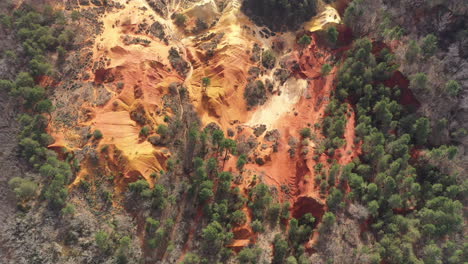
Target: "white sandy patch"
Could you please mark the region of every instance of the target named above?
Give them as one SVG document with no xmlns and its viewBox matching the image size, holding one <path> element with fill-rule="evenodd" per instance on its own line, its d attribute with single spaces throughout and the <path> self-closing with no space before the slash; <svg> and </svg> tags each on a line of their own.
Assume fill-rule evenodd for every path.
<svg viewBox="0 0 468 264">
<path fill-rule="evenodd" d="M 281 91 L 281 95 L 273 95 L 264 105 L 257 108 L 251 119 L 245 125 L 254 127 L 254 126 L 262 124 L 266 125 L 267 129 L 276 128 L 276 121 L 285 114 L 292 111 L 294 106 L 304 94 L 306 90 L 308 83 L 306 80 L 301 79 L 289 78 L 285 83 L 279 90 Z"/>
</svg>

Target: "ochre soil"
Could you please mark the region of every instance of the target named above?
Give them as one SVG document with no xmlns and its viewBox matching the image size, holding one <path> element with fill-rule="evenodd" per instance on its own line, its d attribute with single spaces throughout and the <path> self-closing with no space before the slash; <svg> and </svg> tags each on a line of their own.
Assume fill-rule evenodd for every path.
<svg viewBox="0 0 468 264">
<path fill-rule="evenodd" d="M 148 125 L 154 130 L 160 124 L 164 124 L 164 117 L 174 115 L 164 104 L 162 97 L 168 93 L 169 84 L 176 82 L 183 83 L 189 92 L 190 99 L 204 125 L 215 122 L 227 133 L 228 129 L 236 131 L 239 126 L 244 129 L 234 137 L 251 136 L 255 125 L 266 124 L 268 130 L 278 129 L 279 133 L 278 152 L 273 152 L 271 144 L 265 141 L 264 134 L 257 138 L 260 144 L 252 153 L 242 175 L 243 179 L 238 185 L 244 194 L 260 179 L 277 190 L 277 197 L 282 202 L 288 201 L 292 206 L 291 212 L 294 217 L 299 217 L 306 213 L 312 213 L 319 222 L 326 209 L 325 196 L 321 196 L 314 180 L 315 176 L 314 167 L 317 163 L 312 157 L 320 140 L 327 136 L 313 126 L 324 118 L 325 110 L 334 87 L 336 66 L 327 77 L 321 75 L 322 64 L 331 63 L 331 57 L 341 50 L 333 50 L 318 42 L 318 34 L 309 32 L 313 42 L 307 47 L 299 47 L 296 43 L 299 36 L 289 33 L 279 34 L 269 38 L 260 38 L 260 29 L 240 12 L 240 1 L 231 1 L 222 12 L 209 2 L 182 10 L 176 5 L 169 11 L 184 13 L 189 17 L 189 28 L 198 15 L 207 13 L 220 20 L 207 31 L 221 37 L 215 52 L 209 60 L 203 47 L 213 39 L 196 36 L 175 26 L 170 19 L 163 19 L 150 8 L 144 0 L 122 2 L 125 8 L 106 13 L 103 19 L 103 33 L 95 38 L 92 59 L 95 66 L 85 70 L 91 77 L 88 81 L 98 89 L 106 89 L 111 98 L 105 104 L 100 106 L 92 102 L 82 102 L 81 108 L 87 111 L 87 117 L 76 125 L 102 131 L 104 137 L 99 141 L 91 140 L 84 146 L 76 143 L 77 134 L 71 131 L 54 129 L 54 119 L 49 127 L 57 141 L 50 148 L 65 148 L 72 151 L 89 146 L 94 146 L 110 172 L 114 172 L 117 192 L 123 191 L 128 183 L 143 177 L 153 186 L 156 181 L 149 175 L 166 168 L 166 161 L 172 155 L 167 148 L 154 146 L 139 135 L 142 125 L 133 120 L 130 113 L 136 111 L 142 114 Z M 276 84 L 274 92 L 264 105 L 248 110 L 243 95 L 248 82 L 249 68 L 258 65 L 250 60 L 253 45 L 257 43 L 262 47 L 269 47 L 276 41 L 284 42 L 284 49 L 278 52 L 277 60 L 284 62 L 293 75 L 285 84 Z M 344 137 L 347 143 L 332 158 L 344 165 L 360 154 L 360 146 L 354 144 L 355 117 L 351 107 Z M 250 227 L 251 213 L 244 207 L 248 220 L 245 225 L 234 227 L 235 240 L 230 247 L 237 251 L 251 242 L 255 237 Z M 182 58 L 192 65 L 184 77 L 174 69 L 168 59 L 170 47 L 177 47 Z M 339 22 L 339 14 L 330 7 L 322 15 L 308 23 L 315 31 L 326 27 L 329 22 Z M 139 26 L 146 23 L 150 25 L 155 21 L 161 22 L 168 36 L 168 43 L 139 30 Z M 302 146 L 299 131 L 309 126 L 316 137 L 306 146 Z M 94 172 L 88 164 L 84 164 L 72 186 L 78 184 L 82 178 Z M 238 158 L 231 156 L 224 165 L 224 169 L 239 174 L 235 165 Z M 291 137 L 298 139 L 296 154 L 290 158 L 288 143 Z M 126 37 L 145 39 L 152 42 L 145 44 L 127 44 Z M 326 154 L 322 154 L 317 161 L 325 164 L 325 171 L 329 167 Z M 207 87 L 202 87 L 201 81 L 203 77 L 211 77 L 211 84 Z M 109 145 L 108 154 L 99 153 L 100 148 Z M 265 162 L 262 166 L 255 163 L 256 157 L 261 157 Z M 303 148 L 310 149 L 307 155 L 300 154 Z M 262 144 L 269 144 L 265 150 L 261 148 Z M 272 76 L 273 70 L 262 77 Z M 194 235 L 192 230 L 188 240 Z"/>
</svg>

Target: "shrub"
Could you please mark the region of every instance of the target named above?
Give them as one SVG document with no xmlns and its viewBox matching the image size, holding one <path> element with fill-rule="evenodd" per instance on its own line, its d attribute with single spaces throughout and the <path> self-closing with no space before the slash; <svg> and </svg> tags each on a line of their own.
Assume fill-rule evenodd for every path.
<svg viewBox="0 0 468 264">
<path fill-rule="evenodd" d="M 339 189 L 333 188 L 330 191 L 330 193 L 327 200 L 327 204 L 331 211 L 332 210 L 336 210 L 341 202 L 344 196 L 342 192 Z"/>
<path fill-rule="evenodd" d="M 438 41 L 436 36 L 432 34 L 429 34 L 422 40 L 421 49 L 425 57 L 429 57 L 435 54 L 436 50 L 437 52 L 438 45 L 437 43 Z"/>
<path fill-rule="evenodd" d="M 206 87 L 210 86 L 211 82 L 211 79 L 209 77 L 205 77 L 203 78 L 202 79 L 202 86 L 206 88 Z"/>
<path fill-rule="evenodd" d="M 289 219 L 291 215 L 290 214 L 290 208 L 291 206 L 289 202 L 284 202 L 286 203 L 283 203 L 280 216 L 281 220 L 287 220 Z"/>
<path fill-rule="evenodd" d="M 265 68 L 270 69 L 271 69 L 275 66 L 276 62 L 276 58 L 272 50 L 267 50 L 262 53 L 262 64 Z"/>
<path fill-rule="evenodd" d="M 147 137 L 148 136 L 150 132 L 150 128 L 146 126 L 144 126 L 140 131 L 140 135 Z"/>
<path fill-rule="evenodd" d="M 31 71 L 34 76 L 38 76 L 47 75 L 51 74 L 52 68 L 52 67 L 49 63 L 45 62 L 45 58 L 42 56 L 36 56 L 31 60 L 29 64 Z"/>
<path fill-rule="evenodd" d="M 373 200 L 374 201 L 369 202 L 367 206 L 368 209 L 370 214 L 375 217 L 378 215 L 379 203 L 377 201 Z"/>
<path fill-rule="evenodd" d="M 163 137 L 167 137 L 169 133 L 169 130 L 167 126 L 163 124 L 160 124 L 157 129 L 157 133 L 161 135 Z"/>
<path fill-rule="evenodd" d="M 201 261 L 200 257 L 197 255 L 193 253 L 187 253 L 184 258 L 182 262 L 182 264 L 199 264 Z"/>
<path fill-rule="evenodd" d="M 333 44 L 337 44 L 336 43 L 338 39 L 339 33 L 336 28 L 337 27 L 332 26 L 327 29 L 327 37 L 329 42 Z"/>
<path fill-rule="evenodd" d="M 140 180 L 138 180 L 129 184 L 129 190 L 132 192 L 136 193 L 140 193 L 144 190 L 149 188 L 150 187 L 148 182 L 146 180 L 142 179 Z"/>
<path fill-rule="evenodd" d="M 257 247 L 251 248 L 246 247 L 241 250 L 238 255 L 237 258 L 240 264 L 256 264 L 258 261 L 258 259 L 262 251 L 261 249 Z"/>
<path fill-rule="evenodd" d="M 451 96 L 456 96 L 462 91 L 462 87 L 461 86 L 457 81 L 453 80 L 449 80 L 446 84 L 445 87 L 446 92 Z"/>
<path fill-rule="evenodd" d="M 39 113 L 51 113 L 54 109 L 54 107 L 51 101 L 47 99 L 46 99 L 38 102 L 36 106 L 36 111 Z"/>
<path fill-rule="evenodd" d="M 244 97 L 249 107 L 253 107 L 257 105 L 261 105 L 265 103 L 267 99 L 265 86 L 261 80 L 258 80 L 254 82 L 249 82 L 246 87 L 244 93 Z"/>
<path fill-rule="evenodd" d="M 119 250 L 117 253 L 116 258 L 116 264 L 128 264 L 128 258 L 125 254 L 125 253 Z"/>
<path fill-rule="evenodd" d="M 14 85 L 12 81 L 6 80 L 0 80 L 0 90 L 7 91 L 5 92 L 9 92 L 13 89 Z"/>
<path fill-rule="evenodd" d="M 257 185 L 251 190 L 250 196 L 252 197 L 251 201 L 250 206 L 253 210 L 253 213 L 256 218 L 262 218 L 264 214 L 265 210 L 270 204 L 272 200 L 272 198 L 270 190 L 268 186 L 262 183 L 261 183 Z"/>
<path fill-rule="evenodd" d="M 429 135 L 431 131 L 430 122 L 428 118 L 419 118 L 413 126 L 414 131 L 414 135 L 415 140 L 418 145 L 424 145 L 427 141 Z"/>
<path fill-rule="evenodd" d="M 298 40 L 298 44 L 303 47 L 305 47 L 311 44 L 311 40 L 312 40 L 310 36 L 306 34 L 305 34 Z"/>
<path fill-rule="evenodd" d="M 103 145 L 101 148 L 101 152 L 103 152 L 104 153 L 108 151 L 109 147 L 109 145 L 107 144 Z"/>
<path fill-rule="evenodd" d="M 151 217 L 147 217 L 146 220 L 146 232 L 150 234 L 154 233 L 159 227 L 160 226 L 160 222 Z"/>
<path fill-rule="evenodd" d="M 196 22 L 196 26 L 193 28 L 192 33 L 197 34 L 209 28 L 209 25 L 203 20 L 199 18 L 197 18 Z"/>
<path fill-rule="evenodd" d="M 274 239 L 274 250 L 273 263 L 283 263 L 284 259 L 285 258 L 289 248 L 288 245 L 288 243 L 280 236 L 282 235 L 277 234 Z"/>
<path fill-rule="evenodd" d="M 416 91 L 426 91 L 428 88 L 428 78 L 426 74 L 424 73 L 416 73 L 410 77 L 410 88 Z"/>
<path fill-rule="evenodd" d="M 153 189 L 151 194 L 153 198 L 152 205 L 155 208 L 159 209 L 163 209 L 166 207 L 167 201 L 167 192 L 164 186 L 160 184 L 156 184 Z"/>
<path fill-rule="evenodd" d="M 257 233 L 261 233 L 265 231 L 264 227 L 261 221 L 258 220 L 254 220 L 251 224 L 252 230 Z"/>
<path fill-rule="evenodd" d="M 327 76 L 331 71 L 332 70 L 332 66 L 328 64 L 324 64 L 321 69 L 321 73 L 323 76 Z"/>
<path fill-rule="evenodd" d="M 301 137 L 306 138 L 311 138 L 312 135 L 311 130 L 310 128 L 304 128 L 300 130 L 300 133 Z"/>
<path fill-rule="evenodd" d="M 45 197 L 49 202 L 53 209 L 54 208 L 60 208 L 64 206 L 65 205 L 68 194 L 68 190 L 66 186 L 66 180 L 64 176 L 60 174 L 57 174 L 47 188 L 46 191 L 44 195 Z"/>
<path fill-rule="evenodd" d="M 67 203 L 65 207 L 63 209 L 62 207 L 61 213 L 64 215 L 73 215 L 75 211 L 75 206 L 72 204 Z"/>
<path fill-rule="evenodd" d="M 187 18 L 184 14 L 178 14 L 180 13 L 176 14 L 175 15 L 175 24 L 180 27 L 185 26 L 185 25 Z"/>
<path fill-rule="evenodd" d="M 231 218 L 232 222 L 238 225 L 243 225 L 247 220 L 247 218 L 245 214 L 242 210 L 236 210 L 233 214 L 232 212 Z"/>
<path fill-rule="evenodd" d="M 209 224 L 202 230 L 203 246 L 206 250 L 211 250 L 211 252 L 217 254 L 223 245 L 231 240 L 233 236 L 232 233 L 226 233 L 220 223 L 216 221 L 214 221 Z"/>
<path fill-rule="evenodd" d="M 320 231 L 323 232 L 329 230 L 335 223 L 336 219 L 335 215 L 331 212 L 326 212 L 323 216 Z"/>
<path fill-rule="evenodd" d="M 104 231 L 100 230 L 95 235 L 95 240 L 97 247 L 103 251 L 107 251 L 109 248 L 109 238 L 110 238 L 109 234 Z"/>
<path fill-rule="evenodd" d="M 11 188 L 12 188 L 17 198 L 18 199 L 23 200 L 27 200 L 31 198 L 36 194 L 38 187 L 38 186 L 35 182 L 25 179 L 18 177 L 13 177 L 8 183 L 10 187 Z"/>
<path fill-rule="evenodd" d="M 278 203 L 273 203 L 268 209 L 268 217 L 271 222 L 271 223 L 275 224 L 276 223 L 281 212 L 281 205 Z"/>
<path fill-rule="evenodd" d="M 421 49 L 417 43 L 413 40 L 411 40 L 408 46 L 408 48 L 405 54 L 405 59 L 408 61 L 406 62 L 412 63 L 416 60 L 421 51 Z"/>
<path fill-rule="evenodd" d="M 212 143 L 219 146 L 224 139 L 224 132 L 222 130 L 216 129 L 212 132 Z"/>
<path fill-rule="evenodd" d="M 204 202 L 210 199 L 214 196 L 213 189 L 213 182 L 209 180 L 202 182 L 201 186 L 199 187 L 201 188 L 199 192 L 199 198 L 201 202 Z"/>
<path fill-rule="evenodd" d="M 95 130 L 93 133 L 93 137 L 97 140 L 98 140 L 102 139 L 103 135 L 101 131 L 99 130 Z"/>
<path fill-rule="evenodd" d="M 151 247 L 149 248 L 154 249 L 158 247 L 159 245 L 159 243 L 157 239 L 153 238 L 152 238 L 147 241 L 148 247 Z"/>
<path fill-rule="evenodd" d="M 295 257 L 293 256 L 289 256 L 286 260 L 286 264 L 298 264 L 298 263 Z"/>
<path fill-rule="evenodd" d="M 245 154 L 241 154 L 238 159 L 236 164 L 236 168 L 240 171 L 242 172 L 244 167 L 247 162 L 247 156 Z"/>
<path fill-rule="evenodd" d="M 72 10 L 71 17 L 72 21 L 76 21 L 80 19 L 81 15 L 81 13 L 79 11 L 75 10 L 73 12 Z"/>
</svg>

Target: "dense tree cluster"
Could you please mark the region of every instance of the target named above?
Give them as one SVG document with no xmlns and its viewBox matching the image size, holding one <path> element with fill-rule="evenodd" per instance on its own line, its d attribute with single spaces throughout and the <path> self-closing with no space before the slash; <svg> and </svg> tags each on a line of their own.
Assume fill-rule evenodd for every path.
<svg viewBox="0 0 468 264">
<path fill-rule="evenodd" d="M 412 162 L 410 153 L 414 146 L 427 147 L 427 139 L 431 130 L 429 119 L 418 115 L 398 103 L 400 92 L 399 87 L 387 87 L 380 82 L 389 78 L 395 69 L 394 56 L 386 48 L 373 55 L 371 40 L 361 39 L 356 41 L 338 73 L 337 90 L 327 109 L 327 115 L 323 124 L 324 134 L 342 138 L 343 127 L 342 122 L 346 122 L 347 105 L 345 101 L 350 99 L 354 102 L 357 122 L 356 129 L 358 141 L 362 141 L 362 155 L 352 163 L 341 169 L 340 177 L 340 181 L 348 182 L 352 190 L 347 196 L 367 205 L 368 211 L 373 217 L 372 229 L 378 241 L 376 247 L 376 259 L 383 259 L 388 263 L 402 263 L 406 261 L 413 263 L 420 263 L 432 254 L 435 259 L 442 257 L 442 252 L 438 244 L 430 242 L 447 235 L 453 234 L 459 230 L 463 222 L 462 205 L 458 200 L 461 196 L 461 189 L 456 187 L 457 183 L 454 175 L 447 175 L 428 162 Z M 330 209 L 338 208 L 344 194 L 339 189 L 331 188 L 327 203 Z M 424 74 L 413 76 L 410 84 L 421 90 L 427 85 Z M 456 155 L 456 149 L 446 147 L 442 149 L 434 149 L 436 155 L 441 155 L 452 158 Z M 425 54 L 433 53 L 433 38 L 429 36 L 426 41 Z M 415 250 L 414 244 L 426 244 L 423 251 Z M 409 214 L 399 214 L 400 211 L 409 211 Z M 407 54 L 409 58 L 415 54 Z M 325 224 L 325 215 L 322 221 Z"/>
<path fill-rule="evenodd" d="M 317 11 L 317 0 L 305 0 L 301 1 L 287 0 L 249 0 L 243 2 L 243 10 L 248 15 L 256 22 L 267 26 L 276 31 L 287 29 L 294 29 L 301 25 L 304 22 L 316 15 Z"/>
</svg>

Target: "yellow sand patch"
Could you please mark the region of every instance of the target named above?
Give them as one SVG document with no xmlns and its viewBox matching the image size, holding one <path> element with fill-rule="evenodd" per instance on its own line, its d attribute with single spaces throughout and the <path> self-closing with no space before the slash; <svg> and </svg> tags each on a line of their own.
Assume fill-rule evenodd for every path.
<svg viewBox="0 0 468 264">
<path fill-rule="evenodd" d="M 308 22 L 305 23 L 304 28 L 309 31 L 312 32 L 322 30 L 329 24 L 332 23 L 337 24 L 341 23 L 341 18 L 337 10 L 331 6 L 330 5 L 326 5 L 324 11 L 318 15 L 314 17 Z"/>
<path fill-rule="evenodd" d="M 128 160 L 130 165 L 127 171 L 137 171 L 150 182 L 150 174 L 163 169 L 164 164 L 161 164 L 161 160 L 164 160 L 163 149 L 156 150 L 152 145 L 152 144 L 145 140 L 140 142 L 139 137 L 140 129 L 134 121 L 130 119 L 129 113 L 125 111 L 121 111 L 119 112 L 109 112 L 98 114 L 94 122 L 95 122 L 94 127 L 102 132 L 104 136 L 100 144 L 103 145 L 107 144 L 116 146 Z"/>
</svg>

